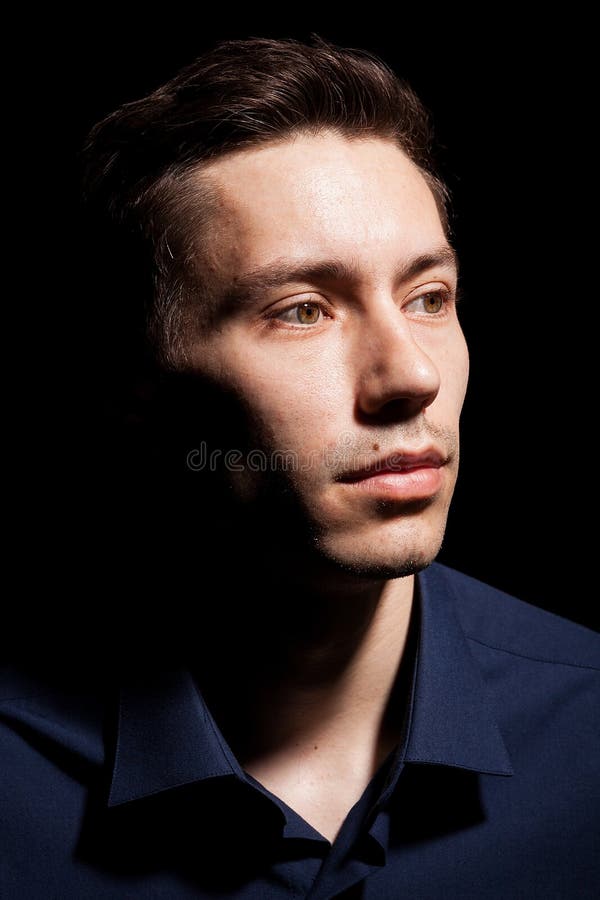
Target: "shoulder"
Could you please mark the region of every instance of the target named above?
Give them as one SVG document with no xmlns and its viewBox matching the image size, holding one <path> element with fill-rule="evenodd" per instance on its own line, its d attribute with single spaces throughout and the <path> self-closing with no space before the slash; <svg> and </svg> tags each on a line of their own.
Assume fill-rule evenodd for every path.
<svg viewBox="0 0 600 900">
<path fill-rule="evenodd" d="M 426 578 L 436 589 L 444 591 L 450 595 L 465 634 L 470 641 L 498 651 L 556 665 L 600 671 L 600 635 L 584 626 L 529 603 L 475 578 L 439 563 L 433 563 L 426 572 Z"/>
<path fill-rule="evenodd" d="M 26 667 L 7 666 L 0 668 L 0 747 L 12 745 L 17 741 L 17 745 L 35 752 L 50 753 L 64 758 L 66 764 L 71 761 L 100 767 L 104 759 L 104 733 L 111 692 L 95 682 L 81 678 L 74 671 L 67 675 L 57 676 L 36 671 Z"/>
<path fill-rule="evenodd" d="M 464 636 L 469 658 L 474 660 L 483 680 L 485 704 L 496 720 L 508 750 L 514 769 L 536 786 L 530 797 L 547 794 L 549 804 L 568 803 L 580 784 L 597 785 L 600 779 L 600 758 L 596 750 L 600 724 L 600 635 L 579 624 L 535 606 L 468 575 L 436 563 L 427 572 L 425 583 L 439 604 L 448 604 Z M 595 818 L 596 811 L 589 808 L 585 814 Z"/>
<path fill-rule="evenodd" d="M 80 896 L 77 856 L 87 827 L 88 815 L 105 791 L 105 764 L 110 757 L 105 750 L 105 736 L 108 730 L 105 699 L 97 685 L 90 684 L 75 666 L 59 677 L 39 667 L 37 672 L 22 664 L 0 669 L 0 792 L 5 820 L 10 825 L 2 832 L 2 858 L 0 884 L 4 882 L 6 896 L 49 897 Z"/>
</svg>

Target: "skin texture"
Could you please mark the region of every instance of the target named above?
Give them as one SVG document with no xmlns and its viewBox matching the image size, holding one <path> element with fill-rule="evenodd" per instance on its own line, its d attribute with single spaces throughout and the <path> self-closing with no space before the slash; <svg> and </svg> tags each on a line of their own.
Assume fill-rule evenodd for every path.
<svg viewBox="0 0 600 900">
<path fill-rule="evenodd" d="M 210 232 L 197 247 L 202 271 L 221 299 L 213 311 L 198 309 L 188 348 L 189 371 L 225 398 L 211 439 L 225 448 L 260 452 L 268 462 L 286 455 L 295 463 L 254 472 L 244 464 L 222 470 L 233 510 L 219 539 L 239 563 L 222 574 L 225 602 L 211 606 L 204 639 L 199 638 L 197 676 L 218 723 L 246 770 L 290 805 L 331 841 L 376 769 L 398 740 L 406 696 L 404 675 L 413 604 L 414 573 L 431 562 L 439 552 L 458 469 L 459 419 L 468 379 L 468 353 L 453 301 L 458 276 L 452 263 L 438 263 L 401 282 L 396 273 L 412 259 L 448 247 L 435 202 L 424 177 L 393 142 L 380 138 L 356 139 L 328 132 L 300 135 L 229 154 L 203 167 L 201 177 L 217 188 L 221 198 Z M 346 470 L 361 468 L 394 451 L 411 452 L 434 448 L 442 460 L 434 490 L 417 497 L 361 489 L 339 478 Z M 351 278 L 332 273 L 265 288 L 251 297 L 241 289 L 249 273 L 270 264 L 337 258 L 355 270 Z"/>
<path fill-rule="evenodd" d="M 396 287 L 393 274 L 403 262 L 447 244 L 433 197 L 422 175 L 393 143 L 381 140 L 351 140 L 332 134 L 304 137 L 231 154 L 204 170 L 219 187 L 223 199 L 208 246 L 211 271 L 220 285 L 234 284 L 245 274 L 272 261 L 339 258 L 357 267 L 358 282 L 330 279 L 299 282 L 269 290 L 247 306 L 243 302 L 227 310 L 191 347 L 192 368 L 209 375 L 236 397 L 247 412 L 249 449 L 259 449 L 268 463 L 266 472 L 231 472 L 231 479 L 240 498 L 255 499 L 273 479 L 271 460 L 287 457 L 293 461 L 284 478 L 302 512 L 320 554 L 342 565 L 390 577 L 429 563 L 439 551 L 458 466 L 458 422 L 467 382 L 468 354 L 451 298 L 438 315 L 423 311 L 425 291 L 445 290 L 452 297 L 456 287 L 456 271 L 450 266 L 437 266 Z M 433 501 L 422 504 L 398 503 L 362 493 L 335 479 L 345 469 L 362 467 L 395 450 L 417 450 L 434 446 L 450 461 L 442 468 L 442 486 Z M 309 309 L 315 324 L 301 324 L 293 303 L 322 303 L 322 313 Z"/>
</svg>

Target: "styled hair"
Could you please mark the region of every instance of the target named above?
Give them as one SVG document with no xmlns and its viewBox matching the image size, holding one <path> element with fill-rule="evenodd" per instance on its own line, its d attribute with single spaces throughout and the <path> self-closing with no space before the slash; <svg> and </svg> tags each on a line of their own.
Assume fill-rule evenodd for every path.
<svg viewBox="0 0 600 900">
<path fill-rule="evenodd" d="M 81 197 L 87 223 L 92 223 L 99 262 L 95 270 L 107 305 L 117 314 L 119 325 L 129 323 L 160 368 L 176 371 L 184 359 L 193 309 L 210 302 L 210 283 L 202 274 L 202 236 L 210 226 L 211 208 L 217 197 L 202 179 L 202 164 L 241 148 L 282 139 L 299 133 L 316 134 L 328 129 L 349 137 L 380 137 L 394 141 L 423 174 L 433 194 L 444 230 L 449 234 L 449 193 L 433 161 L 433 135 L 428 112 L 414 92 L 388 65 L 368 50 L 338 47 L 313 33 L 308 44 L 294 39 L 251 38 L 221 41 L 143 98 L 122 105 L 92 127 L 81 149 Z"/>
</svg>

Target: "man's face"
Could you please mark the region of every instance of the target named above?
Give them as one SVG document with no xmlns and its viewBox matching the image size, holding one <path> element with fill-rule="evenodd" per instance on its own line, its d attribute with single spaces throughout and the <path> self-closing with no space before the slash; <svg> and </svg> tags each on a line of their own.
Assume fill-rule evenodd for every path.
<svg viewBox="0 0 600 900">
<path fill-rule="evenodd" d="M 421 173 L 392 141 L 375 138 L 357 140 L 328 131 L 318 136 L 304 135 L 235 152 L 203 167 L 203 177 L 219 188 L 222 198 L 199 256 L 218 296 L 214 318 L 207 314 L 189 349 L 192 370 L 226 392 L 243 409 L 245 426 L 238 449 L 253 456 L 233 456 L 229 481 L 242 503 L 264 508 L 280 495 L 285 516 L 293 513 L 318 556 L 347 570 L 393 578 L 431 563 L 440 548 L 458 467 L 458 426 L 468 378 L 468 353 L 454 305 L 457 273 L 432 193 Z M 286 520 L 272 522 L 280 540 L 286 533 Z"/>
</svg>

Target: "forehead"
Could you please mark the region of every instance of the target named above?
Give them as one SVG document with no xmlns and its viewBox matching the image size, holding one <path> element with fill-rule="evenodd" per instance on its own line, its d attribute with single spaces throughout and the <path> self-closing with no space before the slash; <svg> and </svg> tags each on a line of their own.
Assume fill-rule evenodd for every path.
<svg viewBox="0 0 600 900">
<path fill-rule="evenodd" d="M 433 195 L 423 175 L 393 141 L 379 138 L 350 138 L 331 132 L 318 135 L 300 135 L 234 152 L 203 166 L 201 179 L 217 188 L 219 197 L 211 228 L 212 243 L 220 261 L 230 267 L 249 266 L 287 257 L 334 254 L 338 256 L 363 254 L 365 265 L 377 265 L 379 256 L 392 248 L 395 254 L 410 256 L 425 252 L 433 245 L 444 243 L 445 236 Z"/>
</svg>

